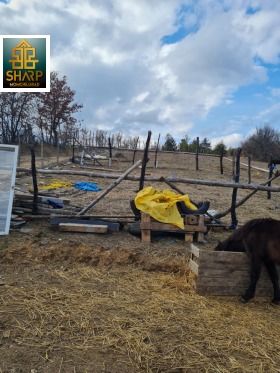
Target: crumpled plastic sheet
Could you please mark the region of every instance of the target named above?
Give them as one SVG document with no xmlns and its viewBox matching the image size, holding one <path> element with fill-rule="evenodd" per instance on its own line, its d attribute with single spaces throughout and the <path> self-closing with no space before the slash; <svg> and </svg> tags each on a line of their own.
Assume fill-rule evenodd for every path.
<svg viewBox="0 0 280 373">
<path fill-rule="evenodd" d="M 160 222 L 173 224 L 177 226 L 182 229 L 184 229 L 184 220 L 178 210 L 176 203 L 179 201 L 183 201 L 189 209 L 193 210 L 197 209 L 195 205 L 191 203 L 189 196 L 187 194 L 183 195 L 175 193 L 169 190 L 156 190 L 153 186 L 148 186 L 137 193 L 135 200 L 135 205 L 137 209 L 142 211 L 148 214 Z"/>
<path fill-rule="evenodd" d="M 96 192 L 102 190 L 102 188 L 101 188 L 95 184 L 91 182 L 78 182 L 74 184 L 74 187 L 81 190 L 85 191 L 89 191 Z"/>
</svg>

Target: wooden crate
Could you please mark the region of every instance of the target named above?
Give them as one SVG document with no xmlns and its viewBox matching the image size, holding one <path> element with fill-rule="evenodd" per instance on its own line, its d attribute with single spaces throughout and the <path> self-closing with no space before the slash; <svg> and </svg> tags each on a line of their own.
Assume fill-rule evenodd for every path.
<svg viewBox="0 0 280 373">
<path fill-rule="evenodd" d="M 250 278 L 250 264 L 249 259 L 246 253 L 217 251 L 212 251 L 199 248 L 193 244 L 191 246 L 191 256 L 189 264 L 191 272 L 195 275 L 190 280 L 190 282 L 198 294 L 205 295 L 219 295 L 238 296 L 243 295 L 249 286 Z M 256 291 L 256 295 L 263 296 L 269 296 L 273 295 L 273 288 L 265 267 L 263 267 L 260 278 L 257 285 Z M 280 276 L 280 268 L 278 267 L 279 278 Z"/>
<path fill-rule="evenodd" d="M 204 234 L 207 230 L 207 228 L 204 224 L 204 216 L 202 215 L 194 216 L 196 215 L 186 215 L 184 218 L 184 230 L 183 230 L 176 226 L 172 224 L 163 223 L 156 220 L 151 217 L 147 214 L 141 212 L 141 220 L 140 225 L 142 242 L 149 243 L 151 242 L 151 231 L 177 232 L 181 232 L 185 234 L 185 241 L 189 242 L 193 242 L 193 236 L 195 232 L 198 232 L 197 242 L 204 242 Z"/>
</svg>

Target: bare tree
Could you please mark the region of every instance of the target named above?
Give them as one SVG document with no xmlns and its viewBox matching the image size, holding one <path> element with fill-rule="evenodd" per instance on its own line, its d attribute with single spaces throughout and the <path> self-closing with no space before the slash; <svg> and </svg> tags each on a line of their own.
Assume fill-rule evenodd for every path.
<svg viewBox="0 0 280 373">
<path fill-rule="evenodd" d="M 247 155 L 251 155 L 253 159 L 256 159 L 262 161 L 268 161 L 271 155 L 275 157 L 280 157 L 280 132 L 272 128 L 269 124 L 265 124 L 264 126 L 256 129 L 256 133 L 251 136 L 246 140 L 242 144 L 243 152 Z"/>
<path fill-rule="evenodd" d="M 57 145 L 59 140 L 59 135 L 63 130 L 63 126 L 73 126 L 77 121 L 74 115 L 77 112 L 84 106 L 75 102 L 74 101 L 75 91 L 71 90 L 67 83 L 67 79 L 65 75 L 62 79 L 59 79 L 57 72 L 51 72 L 50 92 L 38 93 L 37 96 L 37 110 L 38 112 L 37 125 L 40 129 L 41 133 L 46 133 L 48 140 L 52 144 Z"/>
<path fill-rule="evenodd" d="M 0 138 L 3 143 L 17 143 L 22 136 L 23 136 L 30 141 L 32 137 L 32 125 L 28 119 L 30 116 L 32 106 L 32 102 L 34 97 L 32 93 L 24 93 L 8 92 L 6 93 L 0 93 Z"/>
<path fill-rule="evenodd" d="M 119 148 L 121 148 L 122 144 L 122 133 L 118 132 L 116 135 L 116 140 L 118 149 Z"/>
<path fill-rule="evenodd" d="M 107 135 L 107 131 L 103 130 L 97 130 L 95 136 L 95 143 L 97 147 L 105 147 L 107 145 L 108 141 Z"/>
</svg>

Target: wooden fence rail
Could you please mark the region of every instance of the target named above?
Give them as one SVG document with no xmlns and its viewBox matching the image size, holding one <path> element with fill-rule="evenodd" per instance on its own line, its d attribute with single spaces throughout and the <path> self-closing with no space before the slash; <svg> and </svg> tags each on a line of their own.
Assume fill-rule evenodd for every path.
<svg viewBox="0 0 280 373">
<path fill-rule="evenodd" d="M 230 182 L 223 182 L 204 180 L 184 178 L 179 178 L 165 177 L 166 180 L 175 183 L 182 183 L 199 185 L 203 185 L 215 187 L 235 188 L 261 191 L 280 192 L 280 187 L 270 187 L 262 185 L 256 184 L 245 184 Z M 98 178 L 117 179 L 121 176 L 118 174 L 109 174 L 84 171 L 60 170 L 56 170 L 36 169 L 37 173 L 56 175 L 64 175 L 68 174 L 73 175 L 86 176 Z M 145 176 L 144 180 L 151 182 L 160 182 L 162 181 L 161 177 Z M 126 176 L 124 180 L 136 181 L 140 181 L 140 176 Z M 17 172 L 31 172 L 31 168 L 18 167 Z"/>
</svg>

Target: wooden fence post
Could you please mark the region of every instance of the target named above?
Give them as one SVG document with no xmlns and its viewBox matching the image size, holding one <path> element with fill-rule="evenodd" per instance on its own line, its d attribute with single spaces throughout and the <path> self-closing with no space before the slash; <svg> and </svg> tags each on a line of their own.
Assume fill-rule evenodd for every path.
<svg viewBox="0 0 280 373">
<path fill-rule="evenodd" d="M 146 166 L 149 160 L 148 157 L 149 146 L 151 137 L 151 131 L 148 131 L 148 137 L 147 135 L 146 145 L 145 147 L 143 159 L 141 173 L 139 187 L 139 191 L 143 189 L 144 185 L 145 174 Z"/>
<path fill-rule="evenodd" d="M 269 174 L 268 179 L 272 179 L 271 178 L 273 174 L 273 164 L 272 162 L 273 158 L 271 155 L 269 165 Z M 271 199 L 271 193 L 269 190 L 267 193 L 267 199 Z M 268 186 L 271 186 L 271 180 L 268 184 Z"/>
<path fill-rule="evenodd" d="M 112 161 L 112 146 L 110 136 L 108 140 L 109 148 L 109 167 L 111 167 Z"/>
<path fill-rule="evenodd" d="M 33 201 L 32 214 L 35 214 L 37 211 L 38 191 L 37 179 L 36 170 L 36 162 L 34 146 L 33 144 L 31 147 L 31 167 L 32 171 L 33 187 Z"/>
<path fill-rule="evenodd" d="M 75 159 L 75 137 L 73 134 L 73 138 L 72 151 L 72 163 L 74 163 Z"/>
<path fill-rule="evenodd" d="M 19 135 L 18 151 L 17 168 L 18 167 L 20 167 L 21 155 L 21 139 Z"/>
<path fill-rule="evenodd" d="M 236 150 L 234 150 L 232 156 L 232 178 L 234 181 L 235 177 L 235 164 L 236 154 Z"/>
<path fill-rule="evenodd" d="M 224 147 L 221 148 L 220 163 L 220 171 L 222 175 L 223 173 L 223 159 L 224 151 Z"/>
<path fill-rule="evenodd" d="M 41 142 L 41 168 L 44 168 L 44 141 L 42 137 Z"/>
<path fill-rule="evenodd" d="M 237 188 L 233 188 L 232 198 L 231 211 L 231 220 L 232 218 L 231 228 L 234 229 L 237 227 L 238 222 L 236 214 L 236 204 L 237 192 Z M 235 177 L 234 179 L 235 183 L 239 183 L 240 173 L 240 157 L 242 149 L 243 148 L 238 148 L 236 156 L 236 168 Z"/>
<path fill-rule="evenodd" d="M 251 182 L 251 156 L 248 156 L 248 184 L 252 183 Z"/>
<path fill-rule="evenodd" d="M 199 168 L 199 161 L 198 157 L 199 149 L 199 137 L 197 137 L 196 152 L 196 170 L 200 169 Z"/>
<path fill-rule="evenodd" d="M 56 145 L 57 147 L 57 155 L 56 153 L 57 162 L 56 162 L 58 166 L 59 162 L 59 157 L 60 149 L 59 138 Z"/>
<path fill-rule="evenodd" d="M 137 137 L 137 138 L 134 150 L 133 152 L 133 156 L 132 165 L 134 164 L 135 160 L 136 153 L 138 145 L 139 137 Z"/>
<path fill-rule="evenodd" d="M 154 166 L 156 169 L 158 165 L 157 158 L 158 151 L 160 138 L 160 134 L 159 134 L 156 148 L 155 155 Z"/>
</svg>

